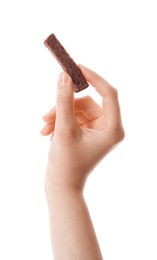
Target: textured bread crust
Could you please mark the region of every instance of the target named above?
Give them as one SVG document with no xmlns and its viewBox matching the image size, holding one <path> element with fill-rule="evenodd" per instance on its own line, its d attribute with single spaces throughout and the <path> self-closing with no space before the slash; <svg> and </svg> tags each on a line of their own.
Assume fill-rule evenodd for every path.
<svg viewBox="0 0 157 260">
<path fill-rule="evenodd" d="M 77 92 L 83 90 L 89 86 L 89 85 L 86 80 L 81 71 L 74 61 L 70 56 L 65 49 L 58 40 L 54 34 L 51 34 L 44 42 L 45 45 L 50 51 L 59 63 L 63 69 L 65 71 L 70 75 L 73 81 L 74 85 L 74 91 Z"/>
</svg>

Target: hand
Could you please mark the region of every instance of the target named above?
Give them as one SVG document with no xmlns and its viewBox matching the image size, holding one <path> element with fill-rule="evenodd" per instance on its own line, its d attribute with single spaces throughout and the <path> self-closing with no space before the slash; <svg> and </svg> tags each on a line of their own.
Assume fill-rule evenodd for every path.
<svg viewBox="0 0 157 260">
<path fill-rule="evenodd" d="M 94 72 L 80 65 L 80 68 L 86 79 L 102 97 L 102 108 L 89 96 L 81 98 L 74 99 L 73 88 L 73 84 L 71 79 L 68 74 L 64 72 L 60 75 L 58 83 L 56 106 L 47 114 L 43 118 L 47 125 L 42 129 L 41 134 L 46 135 L 52 134 L 48 163 L 45 182 L 47 190 L 61 185 L 82 191 L 87 177 L 89 174 L 102 158 L 118 144 L 124 137 L 124 132 L 121 120 L 120 109 L 118 99 L 117 90 L 110 85 L 107 81 Z"/>
</svg>

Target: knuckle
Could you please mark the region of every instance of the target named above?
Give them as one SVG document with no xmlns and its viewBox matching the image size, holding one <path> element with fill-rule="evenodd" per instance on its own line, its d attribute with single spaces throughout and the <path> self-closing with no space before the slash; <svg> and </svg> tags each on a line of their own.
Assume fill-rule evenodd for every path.
<svg viewBox="0 0 157 260">
<path fill-rule="evenodd" d="M 60 126 L 56 128 L 55 137 L 56 137 L 61 140 L 68 141 L 72 139 L 74 139 L 74 138 L 76 134 L 76 128 L 75 126 L 70 124 L 71 125 L 66 124 L 64 125 L 60 125 Z"/>
<path fill-rule="evenodd" d="M 87 95 L 88 96 L 86 96 L 83 98 L 85 102 L 90 103 L 93 101 L 92 97 Z"/>
<path fill-rule="evenodd" d="M 124 140 L 125 136 L 125 132 L 123 127 L 120 125 L 119 126 L 112 128 L 111 133 L 111 137 L 113 141 L 114 144 L 116 144 Z"/>
<path fill-rule="evenodd" d="M 70 96 L 66 96 L 58 95 L 57 98 L 57 103 L 61 104 L 64 103 L 69 103 L 71 101 L 71 97 Z"/>
<path fill-rule="evenodd" d="M 118 97 L 118 91 L 115 87 L 111 86 L 110 87 L 111 95 L 117 97 Z"/>
<path fill-rule="evenodd" d="M 124 140 L 125 136 L 125 132 L 123 127 L 121 127 L 119 131 L 119 135 L 118 138 L 119 136 L 119 141 L 120 141 Z"/>
<path fill-rule="evenodd" d="M 91 96 L 85 96 L 81 98 L 81 105 L 82 103 L 81 107 L 82 111 L 86 110 L 87 108 L 93 104 L 93 100 Z"/>
</svg>

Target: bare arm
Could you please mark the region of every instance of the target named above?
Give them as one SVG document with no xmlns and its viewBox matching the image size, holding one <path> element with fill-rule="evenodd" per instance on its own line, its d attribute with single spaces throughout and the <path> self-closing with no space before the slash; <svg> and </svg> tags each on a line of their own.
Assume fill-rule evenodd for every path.
<svg viewBox="0 0 157 260">
<path fill-rule="evenodd" d="M 82 71 L 88 82 L 95 87 L 96 91 L 102 96 L 102 108 L 90 97 L 74 99 L 72 82 L 70 78 L 66 73 L 62 73 L 59 78 L 56 105 L 44 118 L 46 125 L 42 132 L 43 135 L 52 134 L 48 163 L 45 180 L 45 185 L 49 211 L 52 246 L 55 260 L 103 260 L 102 256 L 90 217 L 86 204 L 83 197 L 83 191 L 86 180 L 88 176 L 99 161 L 124 138 L 124 132 L 121 121 L 120 111 L 117 94 L 117 91 L 112 87 L 102 78 L 94 72 L 81 66 Z"/>
<path fill-rule="evenodd" d="M 59 260 L 71 260 L 75 259 L 93 260 L 100 260 L 104 258 L 102 258 L 98 244 L 94 230 L 83 196 L 80 192 L 71 188 L 61 187 L 57 187 L 57 189 L 48 195 L 49 212 L 50 220 L 50 225 L 52 245 L 54 254 L 54 259 Z"/>
</svg>

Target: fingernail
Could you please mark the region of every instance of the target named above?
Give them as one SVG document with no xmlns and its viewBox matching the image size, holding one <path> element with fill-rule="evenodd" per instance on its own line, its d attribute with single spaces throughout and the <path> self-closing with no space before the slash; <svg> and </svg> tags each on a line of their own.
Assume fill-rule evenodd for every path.
<svg viewBox="0 0 157 260">
<path fill-rule="evenodd" d="M 59 77 L 59 85 L 63 86 L 63 85 L 67 84 L 70 78 L 70 77 L 67 73 L 63 72 L 62 72 Z"/>
</svg>

